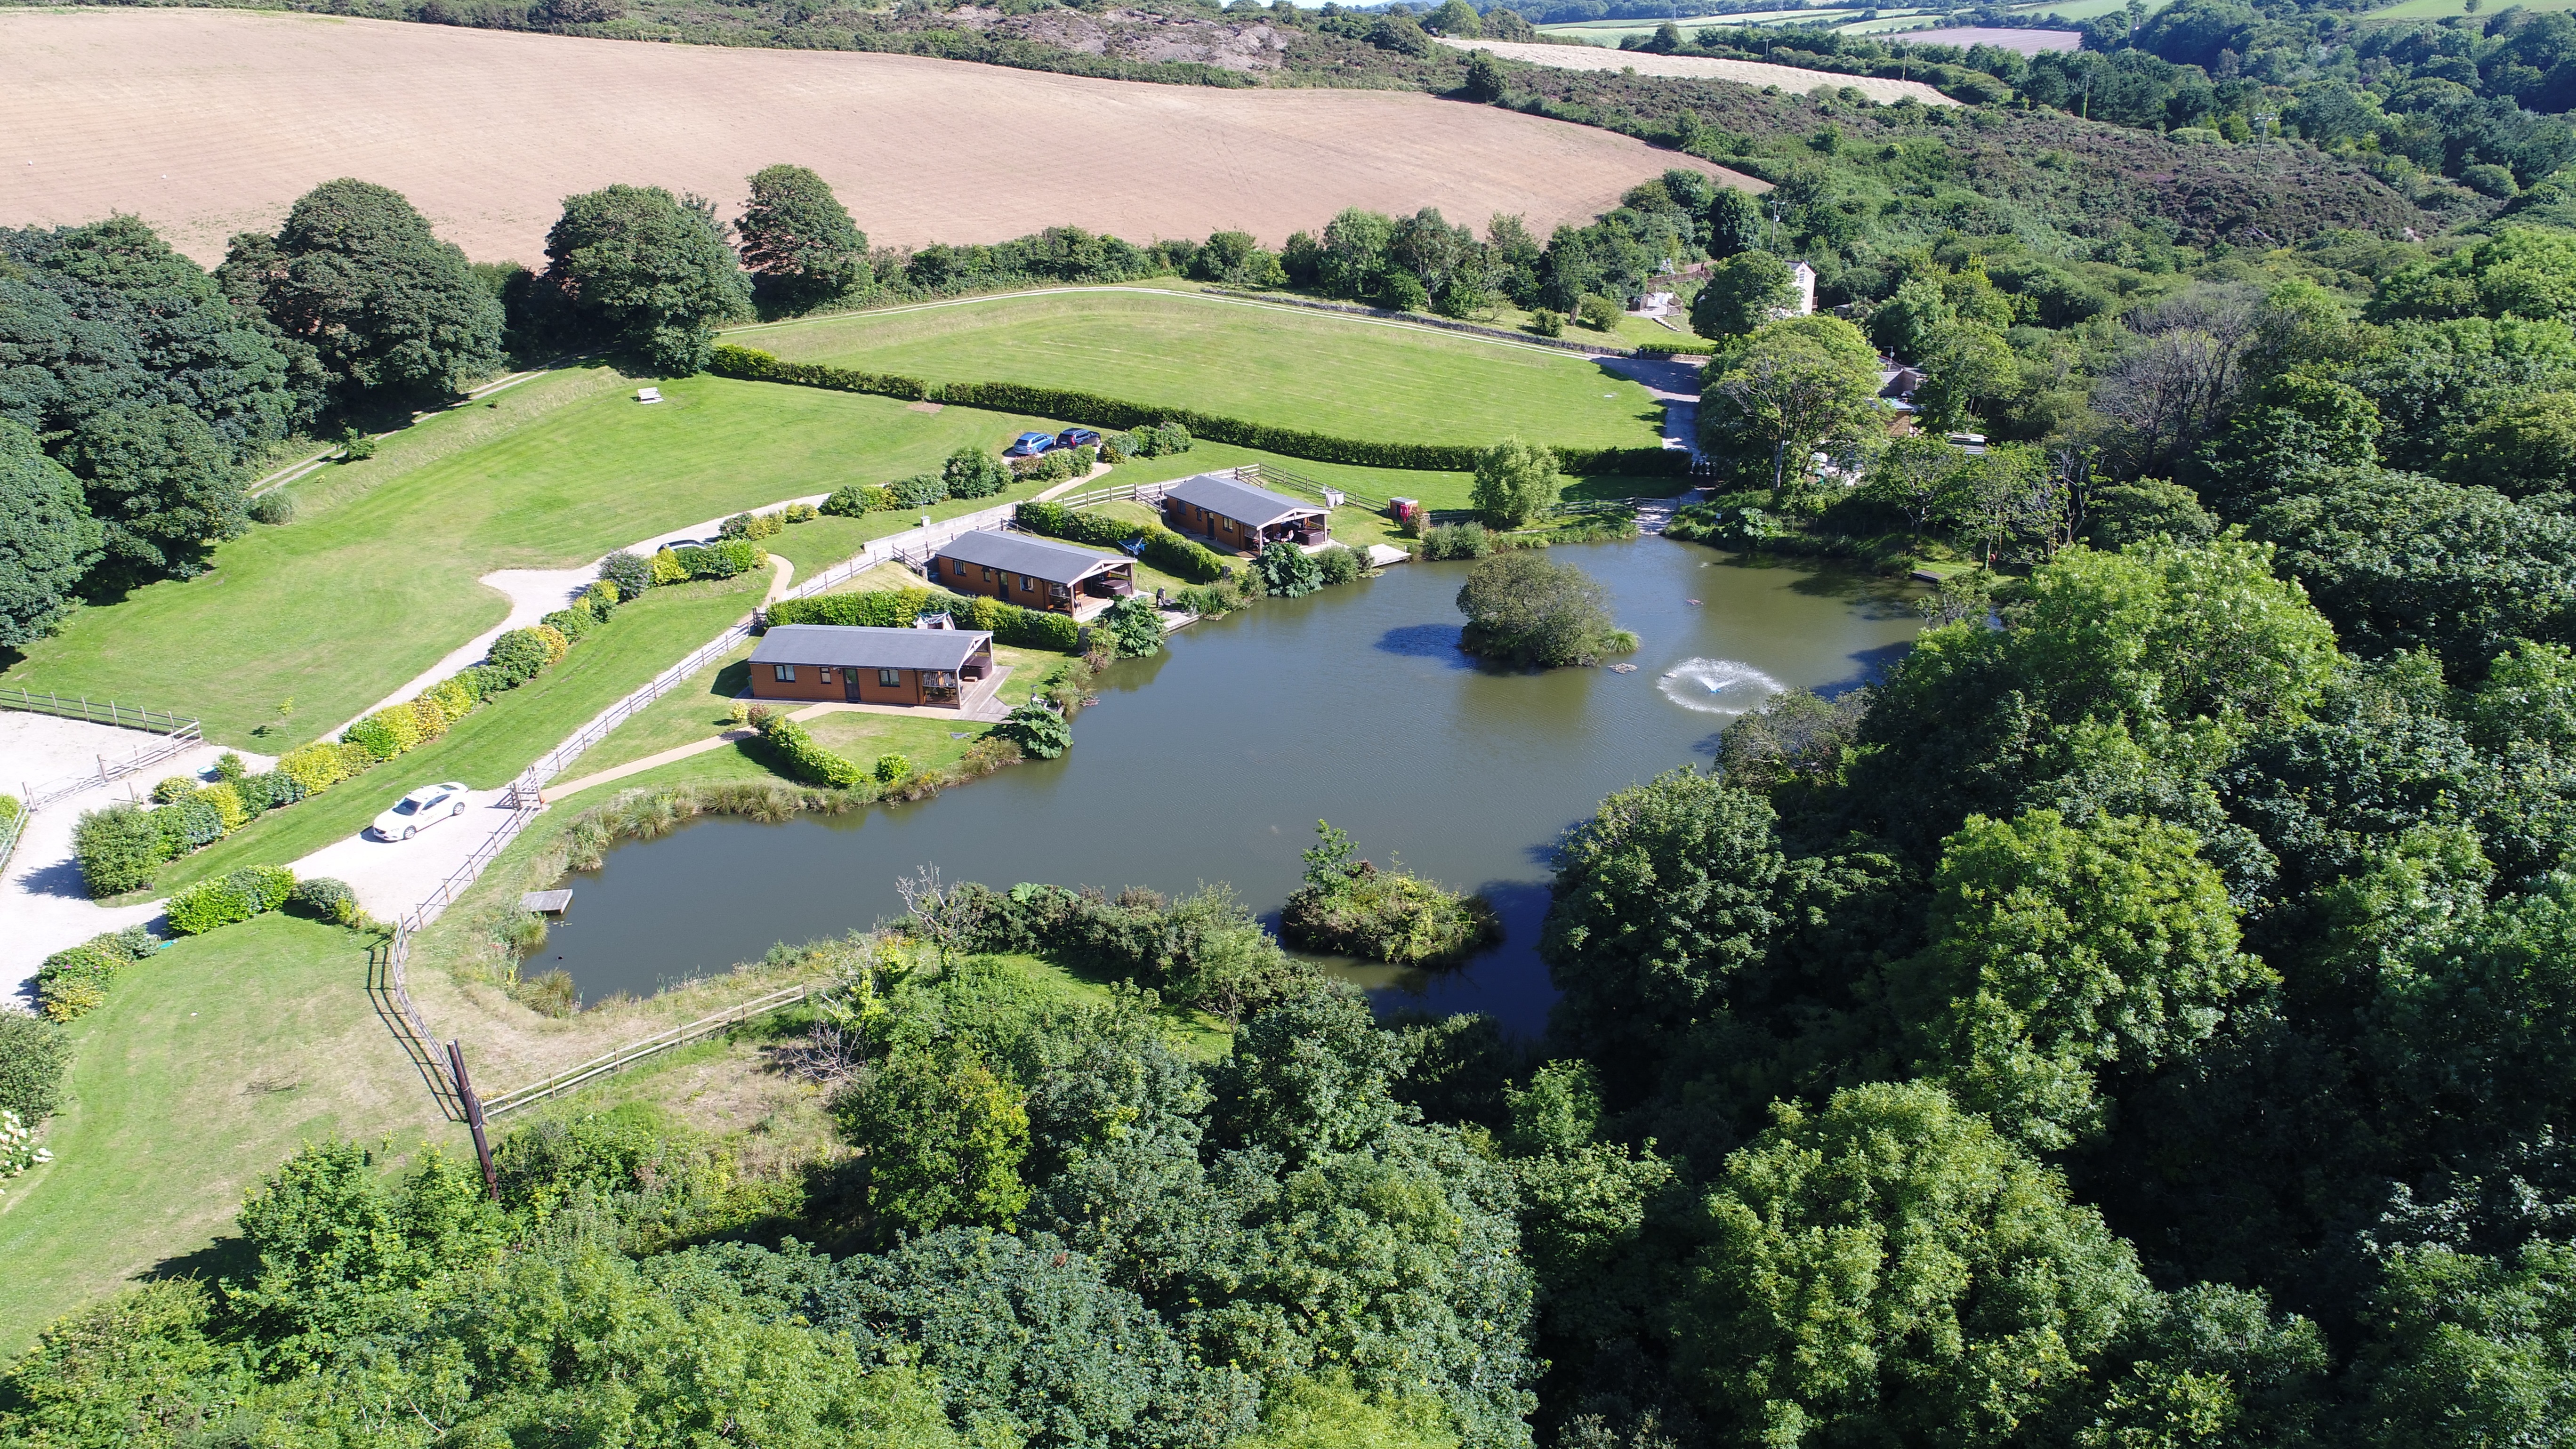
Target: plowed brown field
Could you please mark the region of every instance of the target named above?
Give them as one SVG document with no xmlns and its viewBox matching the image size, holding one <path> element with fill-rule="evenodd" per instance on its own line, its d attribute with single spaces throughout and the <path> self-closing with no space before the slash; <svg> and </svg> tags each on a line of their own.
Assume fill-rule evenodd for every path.
<svg viewBox="0 0 2576 1449">
<path fill-rule="evenodd" d="M 1318 90 L 1226 90 L 1105 81 L 911 57 L 660 45 L 233 10 L 120 9 L 71 12 L 0 11 L 0 224 L 72 224 L 119 210 L 139 213 L 200 262 L 218 259 L 231 232 L 273 225 L 296 196 L 320 181 L 350 174 L 400 189 L 474 259 L 537 261 L 563 195 L 619 181 L 698 191 L 734 209 L 750 171 L 783 160 L 818 169 L 877 243 L 988 242 L 1065 222 L 1142 241 L 1240 227 L 1273 245 L 1351 205 L 1398 213 L 1429 205 L 1478 227 L 1495 212 L 1522 213 L 1536 232 L 1607 209 L 1628 186 L 1682 164 L 1758 189 L 1750 179 L 1604 131 L 1406 93 Z"/>
</svg>

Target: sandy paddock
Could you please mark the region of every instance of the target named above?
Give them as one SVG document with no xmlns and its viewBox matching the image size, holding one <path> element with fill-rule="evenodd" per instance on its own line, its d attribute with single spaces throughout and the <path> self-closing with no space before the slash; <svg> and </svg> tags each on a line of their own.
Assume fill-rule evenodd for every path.
<svg viewBox="0 0 2576 1449">
<path fill-rule="evenodd" d="M 747 174 L 777 160 L 811 165 L 830 181 L 877 244 L 991 241 L 1066 222 L 1140 241 L 1240 227 L 1274 244 L 1352 204 L 1395 213 L 1434 205 L 1455 222 L 1521 212 L 1537 233 L 1608 209 L 1623 190 L 1674 165 L 1729 172 L 1604 131 L 1409 93 L 1290 89 L 1229 90 L 1106 81 L 912 57 L 662 45 L 226 9 L 118 9 L 0 14 L 0 224 L 73 224 L 120 210 L 140 213 L 194 259 L 214 263 L 233 231 L 272 226 L 296 196 L 323 180 L 352 174 L 400 189 L 474 259 L 537 261 L 563 195 L 619 181 L 693 190 L 736 206 Z"/>
<path fill-rule="evenodd" d="M 1759 62 L 1617 50 L 1595 45 L 1581 46 L 1442 39 L 1440 43 L 1464 50 L 1489 50 L 1504 59 L 1564 69 L 1588 71 L 1633 70 L 1642 75 L 1725 80 L 1758 87 L 1774 85 L 1791 94 L 1807 95 L 1820 85 L 1837 91 L 1850 88 L 1883 105 L 1909 97 L 1926 106 L 1947 107 L 1959 104 L 1927 83 L 1831 73 Z"/>
</svg>

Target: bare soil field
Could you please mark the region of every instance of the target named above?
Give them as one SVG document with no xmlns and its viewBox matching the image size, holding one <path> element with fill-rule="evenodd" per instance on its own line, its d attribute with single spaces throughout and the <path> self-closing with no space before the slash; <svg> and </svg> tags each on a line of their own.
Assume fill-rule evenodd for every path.
<svg viewBox="0 0 2576 1449">
<path fill-rule="evenodd" d="M 1787 92 L 1806 95 L 1820 85 L 1836 91 L 1849 87 L 1882 104 L 1909 97 L 1927 106 L 1951 106 L 1959 104 L 1926 83 L 1840 74 L 1758 62 L 1616 50 L 1595 45 L 1577 46 L 1443 38 L 1439 43 L 1463 50 L 1489 50 L 1502 59 L 1572 70 L 1611 71 L 1630 69 L 1641 75 L 1723 80 L 1758 87 L 1775 85 Z"/>
<path fill-rule="evenodd" d="M 0 223 L 73 224 L 120 210 L 142 214 L 191 257 L 212 264 L 233 232 L 273 226 L 296 196 L 323 180 L 350 174 L 400 189 L 474 259 L 537 262 L 563 196 L 618 181 L 698 191 L 734 209 L 750 171 L 783 160 L 818 169 L 879 245 L 993 241 L 1061 223 L 1143 241 L 1237 227 L 1273 245 L 1351 205 L 1405 213 L 1427 205 L 1479 227 L 1494 213 L 1522 213 L 1536 233 L 1607 210 L 1624 189 L 1678 165 L 1752 185 L 1748 178 L 1608 132 L 1408 93 L 1296 89 L 1227 90 L 1098 80 L 913 57 L 646 44 L 289 14 L 159 8 L 0 13 Z"/>
</svg>

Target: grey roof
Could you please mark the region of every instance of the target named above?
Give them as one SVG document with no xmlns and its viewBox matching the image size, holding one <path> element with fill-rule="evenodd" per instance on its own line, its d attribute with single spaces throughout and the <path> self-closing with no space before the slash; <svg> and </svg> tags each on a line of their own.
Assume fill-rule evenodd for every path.
<svg viewBox="0 0 2576 1449">
<path fill-rule="evenodd" d="M 840 667 L 955 670 L 990 643 L 991 633 L 978 631 L 819 625 L 786 625 L 769 628 L 750 660 L 756 664 L 799 664 Z"/>
<path fill-rule="evenodd" d="M 935 550 L 938 555 L 1057 583 L 1072 584 L 1105 565 L 1128 561 L 1123 555 L 1107 554 L 1040 537 L 982 529 L 964 534 Z"/>
<path fill-rule="evenodd" d="M 1248 524 L 1264 525 L 1290 514 L 1313 514 L 1327 512 L 1322 503 L 1305 501 L 1240 482 L 1220 474 L 1199 474 L 1168 487 L 1166 496 Z"/>
</svg>

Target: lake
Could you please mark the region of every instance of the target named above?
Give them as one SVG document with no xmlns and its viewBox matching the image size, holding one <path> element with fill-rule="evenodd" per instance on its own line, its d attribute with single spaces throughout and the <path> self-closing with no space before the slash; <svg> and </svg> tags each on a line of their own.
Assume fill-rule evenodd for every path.
<svg viewBox="0 0 2576 1449">
<path fill-rule="evenodd" d="M 1455 970 L 1429 974 L 1342 961 L 1330 965 L 1388 1007 L 1487 1011 L 1520 1033 L 1540 1032 L 1555 994 L 1535 953 L 1554 842 L 1610 793 L 1680 765 L 1706 766 L 1726 723 L 1783 687 L 1835 692 L 1873 679 L 1908 647 L 1919 626 L 1910 585 L 1802 564 L 1741 559 L 1696 545 L 1651 538 L 1553 548 L 1549 557 L 1581 566 L 1608 588 L 1619 624 L 1640 636 L 1635 671 L 1494 672 L 1459 654 L 1455 595 L 1471 564 L 1411 562 L 1359 583 L 1189 626 L 1156 659 L 1120 662 L 1103 676 L 1064 759 L 1021 764 L 923 801 L 777 825 L 708 817 L 655 841 L 630 843 L 573 879 L 576 907 L 529 969 L 567 968 L 585 997 L 651 990 L 760 956 L 771 944 L 829 937 L 901 914 L 894 878 L 932 862 L 948 879 L 1186 890 L 1223 881 L 1274 922 L 1322 818 L 1349 832 L 1361 855 L 1488 895 L 1505 921 L 1505 941 Z"/>
</svg>

